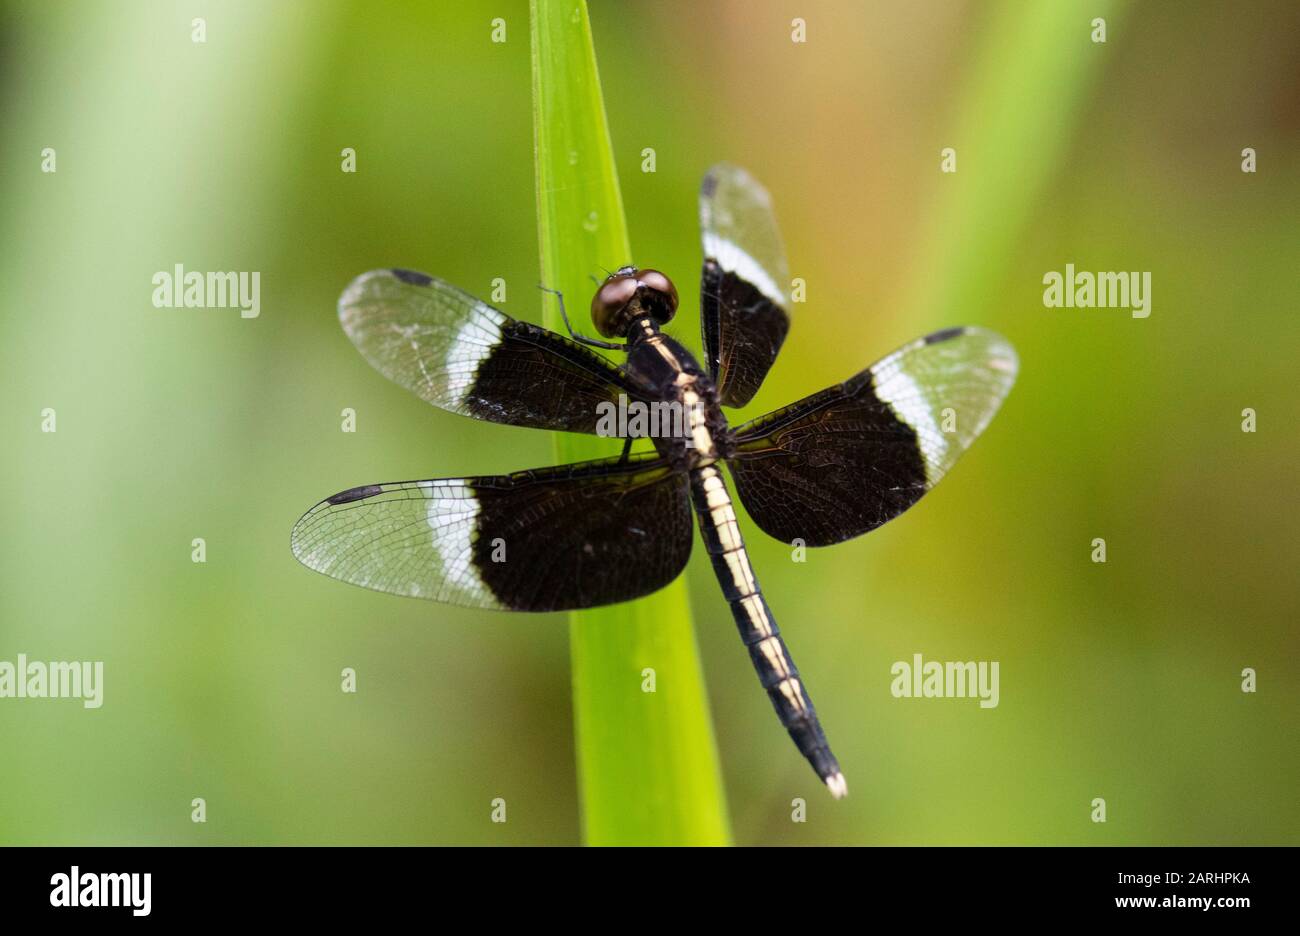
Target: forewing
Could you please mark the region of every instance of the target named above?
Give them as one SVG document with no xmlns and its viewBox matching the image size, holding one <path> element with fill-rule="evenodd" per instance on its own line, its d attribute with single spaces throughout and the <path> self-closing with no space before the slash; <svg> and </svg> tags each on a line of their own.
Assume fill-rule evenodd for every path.
<svg viewBox="0 0 1300 936">
<path fill-rule="evenodd" d="M 638 397 L 625 373 L 602 357 L 571 340 L 534 325 L 514 319 L 440 279 L 407 270 L 377 270 L 361 275 L 348 286 L 339 302 L 339 317 L 345 332 L 367 361 L 385 376 L 429 402 L 452 412 L 516 426 L 594 433 L 600 416 L 600 403 L 618 404 L 620 391 Z"/>
<path fill-rule="evenodd" d="M 556 611 L 610 604 L 636 598 L 662 588 L 679 574 L 691 553 L 692 531 L 686 476 L 671 469 L 653 453 L 622 461 L 609 459 L 520 472 L 506 476 L 429 480 L 372 485 L 346 490 L 314 506 L 295 525 L 290 542 L 295 556 L 310 568 L 346 582 L 389 593 L 431 599 L 457 605 L 522 611 Z"/>
<path fill-rule="evenodd" d="M 736 453 L 729 463 L 742 501 L 756 524 L 774 538 L 788 542 L 798 539 L 811 546 L 829 545 L 866 533 L 905 511 L 937 483 L 988 424 L 1015 381 L 1018 364 L 1014 350 L 1004 338 L 979 328 L 956 328 L 937 332 L 907 345 L 849 380 L 736 429 Z"/>
<path fill-rule="evenodd" d="M 708 367 L 724 405 L 739 408 L 753 397 L 774 362 L 789 329 L 789 270 L 768 192 L 742 168 L 718 164 L 705 175 L 700 194 L 700 214 L 704 259 L 701 287 L 701 310 L 703 341 Z"/>
</svg>

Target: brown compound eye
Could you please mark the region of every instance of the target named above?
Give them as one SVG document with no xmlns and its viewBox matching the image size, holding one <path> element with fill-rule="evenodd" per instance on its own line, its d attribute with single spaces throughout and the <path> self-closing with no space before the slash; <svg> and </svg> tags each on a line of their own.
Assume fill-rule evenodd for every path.
<svg viewBox="0 0 1300 936">
<path fill-rule="evenodd" d="M 591 316 L 598 333 L 607 338 L 623 337 L 630 319 L 625 313 L 626 308 L 636 296 L 640 287 L 635 273 L 615 274 L 601 285 L 593 298 L 591 306 Z"/>
<path fill-rule="evenodd" d="M 641 301 L 643 306 L 660 325 L 672 319 L 678 306 L 678 296 L 675 286 L 667 276 L 661 272 L 653 269 L 645 269 L 637 272 L 636 277 L 641 288 Z"/>
</svg>

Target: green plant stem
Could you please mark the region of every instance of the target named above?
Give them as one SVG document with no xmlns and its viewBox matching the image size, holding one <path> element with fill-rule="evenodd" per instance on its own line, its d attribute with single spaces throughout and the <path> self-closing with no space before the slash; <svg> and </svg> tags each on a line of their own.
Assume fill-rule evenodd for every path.
<svg viewBox="0 0 1300 936">
<path fill-rule="evenodd" d="M 572 613 L 570 625 L 578 770 L 585 842 L 592 844 L 727 844 L 730 840 L 718 760 L 684 581 L 680 580 L 647 598 L 610 608 Z M 539 237 L 544 285 L 562 291 L 575 329 L 591 332 L 584 313 L 594 286 L 589 277 L 632 261 L 585 0 L 531 0 L 531 32 Z M 559 433 L 555 447 L 562 462 L 617 455 L 610 441 Z M 548 301 L 544 321 L 549 328 L 564 332 L 558 304 Z"/>
</svg>

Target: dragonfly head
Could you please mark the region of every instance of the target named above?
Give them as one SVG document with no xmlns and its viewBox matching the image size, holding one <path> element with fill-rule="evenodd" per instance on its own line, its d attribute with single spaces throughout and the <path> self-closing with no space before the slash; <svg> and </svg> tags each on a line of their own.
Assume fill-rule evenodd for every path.
<svg viewBox="0 0 1300 936">
<path fill-rule="evenodd" d="M 608 276 L 593 298 L 591 308 L 592 320 L 599 333 L 607 338 L 625 337 L 631 324 L 639 318 L 648 315 L 661 326 L 673 318 L 678 304 L 677 291 L 669 278 L 659 271 L 625 266 Z"/>
</svg>

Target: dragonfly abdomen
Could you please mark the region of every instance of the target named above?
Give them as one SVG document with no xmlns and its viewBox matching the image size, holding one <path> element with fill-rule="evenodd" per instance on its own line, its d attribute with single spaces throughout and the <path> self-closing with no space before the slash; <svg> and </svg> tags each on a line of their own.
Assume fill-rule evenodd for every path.
<svg viewBox="0 0 1300 936">
<path fill-rule="evenodd" d="M 706 549 L 759 679 L 793 741 L 834 796 L 843 797 L 848 790 L 836 759 L 830 749 L 813 704 L 758 585 L 740 533 L 730 495 L 717 465 L 707 465 L 691 472 L 692 497 Z"/>
</svg>

